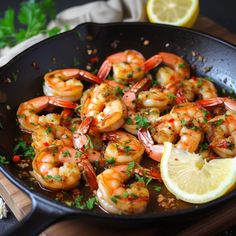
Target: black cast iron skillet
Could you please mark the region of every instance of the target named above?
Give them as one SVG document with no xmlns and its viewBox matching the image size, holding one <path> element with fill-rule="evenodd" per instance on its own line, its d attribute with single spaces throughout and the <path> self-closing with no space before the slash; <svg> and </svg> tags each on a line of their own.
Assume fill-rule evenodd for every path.
<svg viewBox="0 0 236 236">
<path fill-rule="evenodd" d="M 140 51 L 147 58 L 160 51 L 169 51 L 182 56 L 195 67 L 194 74 L 203 75 L 208 66 L 212 69 L 206 74 L 213 78 L 216 84 L 220 87 L 231 91 L 235 91 L 235 85 L 234 76 L 236 76 L 236 68 L 235 64 L 236 56 L 236 47 L 216 38 L 188 29 L 162 25 L 157 25 L 145 23 L 120 23 L 104 24 L 86 23 L 79 26 L 72 30 L 41 42 L 20 54 L 0 69 L 0 120 L 4 127 L 0 131 L 0 154 L 10 158 L 12 153 L 16 131 L 18 128 L 16 125 L 16 110 L 20 103 L 34 97 L 42 94 L 42 77 L 48 71 L 60 68 L 73 67 L 74 63 L 79 61 L 79 68 L 85 69 L 88 63 L 94 55 L 89 55 L 88 50 L 98 49 L 96 55 L 99 59 L 99 63 L 91 66 L 98 68 L 104 59 L 109 55 L 113 53 L 131 48 Z M 142 221 L 143 222 L 167 222 L 170 220 L 182 219 L 187 216 L 194 216 L 220 205 L 232 198 L 236 198 L 236 190 L 217 200 L 200 206 L 171 212 L 158 212 L 150 214 L 123 216 L 116 216 L 103 213 L 83 211 L 67 207 L 45 196 L 30 189 L 23 181 L 18 178 L 11 172 L 11 168 L 7 166 L 0 166 L 0 170 L 17 186 L 23 191 L 28 194 L 32 201 L 32 211 L 21 223 L 8 234 L 11 235 L 36 235 L 48 226 L 62 218 L 69 217 L 93 217 L 97 219 L 111 223 L 125 221 L 130 223 Z M 15 82 L 9 83 L 9 79 L 13 79 L 17 78 Z M 204 60 L 195 54 L 204 56 Z"/>
</svg>

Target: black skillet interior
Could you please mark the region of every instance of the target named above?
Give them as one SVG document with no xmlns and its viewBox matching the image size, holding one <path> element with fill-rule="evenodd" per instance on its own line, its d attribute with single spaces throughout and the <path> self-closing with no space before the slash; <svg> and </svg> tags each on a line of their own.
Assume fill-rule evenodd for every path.
<svg viewBox="0 0 236 236">
<path fill-rule="evenodd" d="M 233 62 L 236 57 L 236 47 L 209 36 L 187 29 L 161 25 L 157 25 L 145 23 L 126 23 L 104 24 L 87 23 L 78 26 L 73 30 L 59 35 L 37 44 L 16 57 L 0 70 L 0 122 L 4 125 L 0 132 L 0 154 L 10 158 L 12 155 L 12 151 L 17 130 L 15 113 L 18 106 L 21 102 L 42 94 L 42 78 L 44 74 L 50 70 L 61 68 L 76 67 L 93 71 L 98 68 L 105 58 L 113 53 L 125 50 L 130 48 L 141 52 L 147 58 L 160 51 L 167 51 L 172 52 L 184 57 L 195 69 L 194 73 L 200 75 L 206 75 L 212 78 L 218 86 L 231 92 L 235 91 L 235 86 L 234 75 L 236 75 L 236 68 Z M 232 197 L 236 196 L 236 190 L 224 197 L 214 202 L 203 205 L 197 209 L 190 209 L 168 213 L 157 213 L 153 215 L 125 216 L 110 216 L 106 214 L 96 213 L 84 213 L 78 210 L 70 210 L 62 205 L 53 203 L 42 195 L 32 191 L 19 179 L 15 177 L 7 167 L 3 166 L 0 168 L 10 179 L 33 198 L 33 205 L 39 213 L 37 201 L 41 201 L 41 206 L 45 204 L 50 208 L 58 209 L 59 215 L 68 214 L 84 214 L 111 218 L 128 219 L 155 219 L 166 218 L 170 216 L 179 216 L 188 213 L 193 213 L 206 208 L 214 206 Z M 41 211 L 42 216 L 44 212 Z"/>
</svg>

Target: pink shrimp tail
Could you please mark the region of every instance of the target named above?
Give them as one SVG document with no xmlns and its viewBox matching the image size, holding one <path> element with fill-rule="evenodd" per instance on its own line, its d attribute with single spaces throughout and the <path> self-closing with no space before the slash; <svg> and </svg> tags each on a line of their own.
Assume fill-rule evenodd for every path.
<svg viewBox="0 0 236 236">
<path fill-rule="evenodd" d="M 147 60 L 146 60 L 144 64 L 146 71 L 149 71 L 153 69 L 158 66 L 158 65 L 162 63 L 162 57 L 158 54 L 157 54 L 153 56 Z"/>
<path fill-rule="evenodd" d="M 54 97 L 48 97 L 49 101 L 50 104 L 61 107 L 70 108 L 74 108 L 72 109 L 76 108 L 77 104 L 70 101 L 66 101 L 61 99 L 58 99 Z"/>
<path fill-rule="evenodd" d="M 73 141 L 75 148 L 80 149 L 82 149 L 86 144 L 88 141 L 88 137 L 86 135 L 90 127 L 90 125 L 93 120 L 93 118 L 91 117 L 87 117 L 86 119 L 82 121 L 82 122 L 79 126 L 77 130 L 74 132 L 73 137 Z"/>
<path fill-rule="evenodd" d="M 188 99 L 187 98 L 181 90 L 178 90 L 176 94 L 176 96 L 175 100 L 177 104 L 179 104 L 188 103 Z"/>
<path fill-rule="evenodd" d="M 140 129 L 137 134 L 138 136 L 138 138 L 143 145 L 150 158 L 158 162 L 160 162 L 163 154 L 164 148 L 164 146 L 162 145 L 154 145 L 154 142 L 148 130 L 146 130 Z"/>
<path fill-rule="evenodd" d="M 97 77 L 102 81 L 104 81 L 107 77 L 111 69 L 112 65 L 109 61 L 110 60 L 105 60 L 101 66 L 97 74 Z"/>
<path fill-rule="evenodd" d="M 92 191 L 95 190 L 97 190 L 98 186 L 98 184 L 96 178 L 96 174 L 93 167 L 92 167 L 91 163 L 87 160 L 83 160 L 82 162 L 82 166 L 84 171 L 84 177 L 89 186 Z"/>
<path fill-rule="evenodd" d="M 102 83 L 103 81 L 104 80 L 99 77 L 89 72 L 81 70 L 80 72 L 80 76 L 84 78 L 83 79 L 89 82 L 94 82 L 98 84 Z"/>
</svg>

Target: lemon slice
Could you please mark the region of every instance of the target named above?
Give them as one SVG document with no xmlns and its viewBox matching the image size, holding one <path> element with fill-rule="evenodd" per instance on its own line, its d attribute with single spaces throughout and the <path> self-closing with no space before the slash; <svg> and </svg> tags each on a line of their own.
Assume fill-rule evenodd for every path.
<svg viewBox="0 0 236 236">
<path fill-rule="evenodd" d="M 194 24 L 198 16 L 199 12 L 199 0 L 148 0 L 147 5 L 147 14 L 150 21 L 150 22 L 155 23 L 171 24 L 172 25 L 190 27 Z"/>
<path fill-rule="evenodd" d="M 230 190 L 235 186 L 236 182 L 236 158 L 216 159 L 212 160 L 208 162 L 201 157 L 200 155 L 186 152 L 181 150 L 176 149 L 171 143 L 167 142 L 164 145 L 164 152 L 161 161 L 161 176 L 165 185 L 169 191 L 173 194 L 179 199 L 191 203 L 199 204 L 204 203 L 211 201 L 220 197 Z"/>
</svg>

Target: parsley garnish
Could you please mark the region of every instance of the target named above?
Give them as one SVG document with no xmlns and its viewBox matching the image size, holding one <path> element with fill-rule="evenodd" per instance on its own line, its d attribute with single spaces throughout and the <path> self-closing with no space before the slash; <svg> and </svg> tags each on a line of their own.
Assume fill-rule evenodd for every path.
<svg viewBox="0 0 236 236">
<path fill-rule="evenodd" d="M 81 157 L 83 153 L 79 150 L 77 152 L 76 150 L 75 158 L 77 158 Z"/>
<path fill-rule="evenodd" d="M 146 186 L 151 182 L 152 178 L 150 177 L 148 178 L 144 176 L 140 176 L 139 174 L 135 174 L 135 179 L 136 177 L 137 181 L 142 182 L 144 182 Z"/>
<path fill-rule="evenodd" d="M 127 170 L 129 171 L 133 170 L 133 169 L 135 166 L 135 162 L 134 161 L 129 163 L 128 164 Z"/>
<path fill-rule="evenodd" d="M 201 143 L 199 146 L 199 152 L 201 152 L 205 150 L 208 150 L 208 145 L 205 141 L 205 143 Z"/>
<path fill-rule="evenodd" d="M 71 153 L 67 150 L 63 151 L 63 157 L 69 157 L 67 156 L 71 157 Z"/>
<path fill-rule="evenodd" d="M 198 89 L 199 88 L 202 87 L 203 83 L 203 80 L 202 79 L 198 79 L 197 84 Z"/>
<path fill-rule="evenodd" d="M 135 117 L 136 123 L 136 124 L 138 127 L 139 128 L 148 128 L 150 125 L 150 123 L 147 118 L 140 115 L 138 115 Z"/>
<path fill-rule="evenodd" d="M 122 90 L 119 86 L 116 86 L 114 91 L 115 95 L 123 95 L 124 94 Z"/>
<path fill-rule="evenodd" d="M 53 179 L 57 181 L 62 181 L 62 180 L 61 176 L 57 175 L 51 176 L 53 175 L 47 175 L 46 178 L 49 179 Z"/>
<path fill-rule="evenodd" d="M 176 97 L 173 93 L 169 92 L 167 95 L 170 100 L 172 100 L 176 99 Z"/>
<path fill-rule="evenodd" d="M 24 140 L 20 138 L 20 139 L 17 140 L 17 143 L 13 149 L 13 151 L 14 155 L 18 155 L 22 157 L 29 157 L 33 159 L 35 155 L 34 148 L 33 150 L 32 146 L 28 145 Z"/>
<path fill-rule="evenodd" d="M 34 0 L 30 0 L 21 3 L 20 6 L 19 13 L 17 13 L 11 8 L 5 11 L 4 17 L 0 19 L 0 49 L 7 46 L 11 47 L 31 37 L 40 33 L 47 33 L 51 36 L 59 32 L 60 30 L 57 26 L 49 30 L 46 29 L 47 25 L 47 16 L 49 16 L 50 20 L 55 18 L 55 8 L 53 0 L 44 0 L 37 2 Z M 19 27 L 15 28 L 15 21 Z"/>
<path fill-rule="evenodd" d="M 131 118 L 127 118 L 125 122 L 125 123 L 129 125 L 133 124 L 132 119 Z"/>
<path fill-rule="evenodd" d="M 188 121 L 184 120 L 181 120 L 181 124 L 185 126 L 186 125 L 188 124 Z"/>
<path fill-rule="evenodd" d="M 186 67 L 184 63 L 182 63 L 177 66 L 181 69 Z"/>
<path fill-rule="evenodd" d="M 0 155 L 0 164 L 6 165 L 4 164 L 9 164 L 9 162 L 5 156 Z"/>
<path fill-rule="evenodd" d="M 116 158 L 112 157 L 111 158 L 106 160 L 106 163 L 109 164 L 114 164 L 115 163 L 115 159 Z"/>
<path fill-rule="evenodd" d="M 160 192 L 161 190 L 161 186 L 154 186 L 154 190 L 157 192 Z"/>
<path fill-rule="evenodd" d="M 48 134 L 52 132 L 52 128 L 50 127 L 49 126 L 46 130 L 46 134 Z"/>
<path fill-rule="evenodd" d="M 86 135 L 87 139 L 87 141 L 85 145 L 84 146 L 84 147 L 86 151 L 89 147 L 93 149 L 94 149 L 94 147 L 93 143 L 91 139 L 88 135 Z"/>
<path fill-rule="evenodd" d="M 95 207 L 94 206 L 97 202 L 97 197 L 95 196 L 90 198 L 86 201 L 84 203 L 83 198 L 84 198 L 83 195 L 78 196 L 75 200 L 75 207 L 82 210 L 87 209 L 87 210 L 91 210 Z"/>
<path fill-rule="evenodd" d="M 220 126 L 222 123 L 223 125 L 224 119 L 220 119 L 215 122 L 216 126 Z"/>
<path fill-rule="evenodd" d="M 127 154 L 131 151 L 133 151 L 133 149 L 129 146 L 125 146 L 123 147 L 126 154 Z"/>
</svg>

